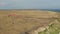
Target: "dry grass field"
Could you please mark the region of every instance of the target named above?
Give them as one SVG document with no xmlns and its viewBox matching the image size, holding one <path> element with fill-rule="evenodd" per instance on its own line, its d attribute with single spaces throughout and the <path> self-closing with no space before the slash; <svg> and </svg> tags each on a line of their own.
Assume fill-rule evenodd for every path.
<svg viewBox="0 0 60 34">
<path fill-rule="evenodd" d="M 33 29 L 33 31 L 39 28 L 39 27 L 43 27 L 48 26 L 51 22 L 52 24 L 52 21 L 56 20 L 51 18 L 60 18 L 58 12 L 47 11 L 35 10 L 0 10 L 0 34 L 25 34 L 25 33 L 27 34 L 32 31 Z M 27 33 L 25 32 L 29 32 Z"/>
</svg>

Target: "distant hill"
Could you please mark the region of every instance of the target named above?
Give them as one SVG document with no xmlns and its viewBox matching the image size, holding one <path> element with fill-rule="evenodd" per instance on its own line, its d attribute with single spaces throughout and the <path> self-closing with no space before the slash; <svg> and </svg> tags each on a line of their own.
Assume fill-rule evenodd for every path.
<svg viewBox="0 0 60 34">
<path fill-rule="evenodd" d="M 6 11 L 17 10 L 37 10 L 48 11 L 60 12 L 60 9 L 0 9 L 0 11 Z"/>
</svg>

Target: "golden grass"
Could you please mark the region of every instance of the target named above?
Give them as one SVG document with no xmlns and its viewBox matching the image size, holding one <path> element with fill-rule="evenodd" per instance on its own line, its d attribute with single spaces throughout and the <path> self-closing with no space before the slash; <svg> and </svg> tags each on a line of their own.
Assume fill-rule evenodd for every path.
<svg viewBox="0 0 60 34">
<path fill-rule="evenodd" d="M 21 34 L 19 33 L 24 32 L 36 29 L 36 27 L 40 26 L 41 27 L 45 26 L 51 23 L 49 22 L 53 20 L 51 19 L 40 19 L 43 18 L 50 18 L 55 16 L 56 14 L 54 11 L 52 15 L 52 11 L 51 13 L 46 11 L 44 12 L 43 12 L 39 10 L 29 10 L 31 11 L 27 10 L 25 10 L 19 11 L 21 10 L 15 11 L 17 10 L 12 10 L 10 11 L 0 11 L 0 34 Z M 9 14 L 16 14 L 16 16 L 12 16 L 8 17 Z"/>
</svg>

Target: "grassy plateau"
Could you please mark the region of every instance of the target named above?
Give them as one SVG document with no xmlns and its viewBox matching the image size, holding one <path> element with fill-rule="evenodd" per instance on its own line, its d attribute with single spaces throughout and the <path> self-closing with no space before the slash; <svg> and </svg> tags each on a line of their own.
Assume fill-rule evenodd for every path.
<svg viewBox="0 0 60 34">
<path fill-rule="evenodd" d="M 41 10 L 0 10 L 0 34 L 31 34 L 31 33 L 28 32 L 35 31 L 36 30 L 37 31 L 37 29 L 40 27 L 41 28 L 42 27 L 50 26 L 44 30 L 42 31 L 40 31 L 37 34 L 60 34 L 60 27 L 59 26 L 60 26 L 60 16 L 59 15 L 60 15 L 60 13 L 57 12 L 52 12 L 52 11 L 41 11 Z M 52 24 L 51 24 L 52 23 Z M 50 24 L 50 25 L 49 24 Z M 26 33 L 27 32 L 27 33 Z M 33 34 L 33 33 L 32 34 Z"/>
</svg>

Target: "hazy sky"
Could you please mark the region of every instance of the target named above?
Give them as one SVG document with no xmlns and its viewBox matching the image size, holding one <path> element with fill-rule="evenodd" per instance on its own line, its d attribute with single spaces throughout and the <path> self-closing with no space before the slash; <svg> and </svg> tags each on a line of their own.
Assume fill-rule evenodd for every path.
<svg viewBox="0 0 60 34">
<path fill-rule="evenodd" d="M 60 0 L 0 0 L 0 9 L 60 9 Z"/>
</svg>

